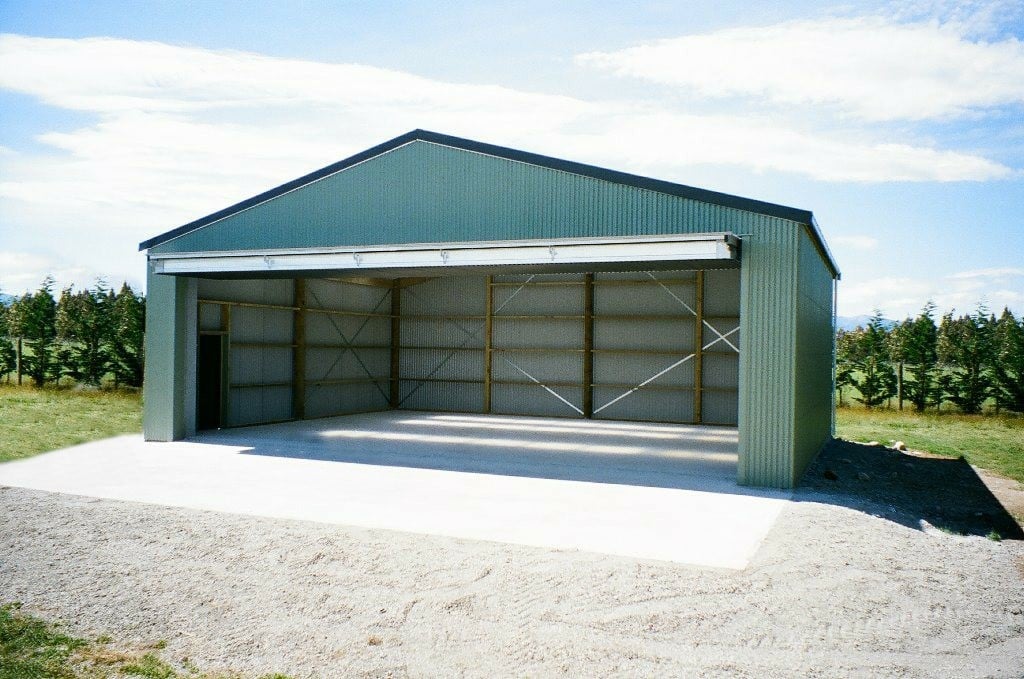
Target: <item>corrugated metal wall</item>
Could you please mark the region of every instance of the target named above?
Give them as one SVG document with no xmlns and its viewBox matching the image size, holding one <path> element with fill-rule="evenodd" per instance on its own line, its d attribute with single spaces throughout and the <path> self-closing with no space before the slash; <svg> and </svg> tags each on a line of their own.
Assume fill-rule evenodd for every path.
<svg viewBox="0 0 1024 679">
<path fill-rule="evenodd" d="M 695 316 L 697 275 L 693 272 L 601 273 L 594 275 L 594 403 L 595 418 L 680 422 L 695 422 Z M 494 275 L 493 279 L 491 413 L 578 417 L 584 416 L 584 340 L 585 306 L 583 274 Z M 401 408 L 479 412 L 484 406 L 485 319 L 487 284 L 483 277 L 459 276 L 402 288 Z M 715 342 L 715 335 L 706 328 L 703 370 L 704 400 L 702 423 L 737 424 L 738 355 L 727 342 Z M 738 344 L 739 300 L 739 272 L 734 269 L 707 272 L 704 281 L 705 321 Z"/>
<path fill-rule="evenodd" d="M 795 485 L 823 445 L 831 439 L 834 408 L 834 390 L 832 369 L 834 358 L 834 348 L 832 275 L 820 258 L 813 242 L 806 232 L 800 232 L 798 244 L 797 316 L 795 403 L 795 438 L 792 480 Z"/>
<path fill-rule="evenodd" d="M 583 274 L 554 274 L 529 276 L 494 276 L 494 292 L 492 413 L 546 415 L 570 417 L 582 414 L 583 387 Z"/>
<path fill-rule="evenodd" d="M 739 270 L 728 269 L 703 272 L 703 292 L 698 299 L 697 288 L 701 278 L 693 271 L 617 274 L 598 274 L 595 279 L 595 360 L 594 365 L 595 417 L 733 425 L 737 424 L 738 356 L 732 345 L 738 346 L 739 302 Z M 697 313 L 703 318 L 701 348 L 696 345 Z M 697 412 L 696 389 L 701 390 L 702 408 Z M 720 340 L 715 329 L 726 338 Z"/>
<path fill-rule="evenodd" d="M 152 253 L 299 247 L 520 239 L 646 235 L 730 231 L 745 235 L 790 222 L 728 207 L 710 204 L 527 164 L 418 141 L 193 232 L 152 248 Z"/>
</svg>

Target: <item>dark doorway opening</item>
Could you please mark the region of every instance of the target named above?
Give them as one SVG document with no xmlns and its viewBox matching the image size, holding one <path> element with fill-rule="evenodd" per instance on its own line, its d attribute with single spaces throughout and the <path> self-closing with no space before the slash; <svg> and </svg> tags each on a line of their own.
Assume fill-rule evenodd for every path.
<svg viewBox="0 0 1024 679">
<path fill-rule="evenodd" d="M 222 427 L 223 363 L 223 337 L 219 335 L 200 335 L 199 339 L 197 369 L 197 429 L 202 430 L 216 429 Z"/>
</svg>

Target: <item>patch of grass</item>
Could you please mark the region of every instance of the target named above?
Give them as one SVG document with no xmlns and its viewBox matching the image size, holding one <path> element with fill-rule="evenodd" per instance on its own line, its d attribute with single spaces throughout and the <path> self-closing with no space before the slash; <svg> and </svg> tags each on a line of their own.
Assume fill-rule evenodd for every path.
<svg viewBox="0 0 1024 679">
<path fill-rule="evenodd" d="M 3 427 L 3 434 L 0 438 L 0 462 L 28 457 L 44 452 L 121 434 L 141 431 L 141 395 L 133 392 L 50 387 L 40 388 L 25 386 L 0 385 L 0 421 Z"/>
<path fill-rule="evenodd" d="M 110 637 L 103 635 L 93 642 L 65 634 L 57 625 L 21 612 L 19 603 L 0 605 L 0 679 L 96 679 L 119 676 L 149 679 L 242 679 L 242 675 L 231 673 L 203 673 L 184 660 L 184 670 L 179 671 L 170 663 L 159 657 L 158 652 L 166 647 L 166 641 L 157 642 L 147 649 L 133 651 L 109 647 Z M 266 675 L 261 679 L 289 679 L 285 674 Z"/>
<path fill-rule="evenodd" d="M 174 679 L 177 675 L 172 666 L 151 653 L 147 653 L 134 661 L 123 665 L 120 669 L 123 674 L 142 677 L 149 679 Z"/>
<path fill-rule="evenodd" d="M 971 464 L 1024 483 L 1024 418 L 1009 416 L 918 413 L 911 411 L 853 408 L 840 408 L 837 412 L 837 436 L 852 441 L 878 441 L 884 444 L 903 441 L 909 448 L 947 457 L 963 457 Z"/>
<path fill-rule="evenodd" d="M 55 626 L 33 617 L 19 613 L 20 604 L 12 603 L 0 607 L 0 679 L 73 678 L 76 674 L 69 668 L 69 660 L 75 652 L 87 645 L 86 641 L 66 635 Z"/>
</svg>

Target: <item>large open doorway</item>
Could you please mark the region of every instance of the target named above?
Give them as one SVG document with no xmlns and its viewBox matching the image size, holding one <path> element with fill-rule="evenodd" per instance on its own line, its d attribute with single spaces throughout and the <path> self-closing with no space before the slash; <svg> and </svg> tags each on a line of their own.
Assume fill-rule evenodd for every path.
<svg viewBox="0 0 1024 679">
<path fill-rule="evenodd" d="M 740 319 L 739 268 L 581 273 L 512 273 L 383 278 L 346 276 L 294 279 L 200 279 L 198 289 L 199 333 L 221 333 L 201 341 L 200 373 L 208 375 L 198 397 L 209 414 L 198 423 L 204 429 L 216 412 L 216 340 L 223 340 L 224 372 L 231 374 L 221 391 L 221 425 L 236 426 L 388 410 L 436 411 L 733 426 L 737 424 Z"/>
</svg>

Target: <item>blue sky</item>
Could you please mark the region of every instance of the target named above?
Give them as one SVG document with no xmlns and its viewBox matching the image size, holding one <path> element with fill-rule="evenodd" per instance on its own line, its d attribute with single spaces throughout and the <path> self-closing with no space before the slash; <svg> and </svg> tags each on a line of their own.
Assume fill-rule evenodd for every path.
<svg viewBox="0 0 1024 679">
<path fill-rule="evenodd" d="M 852 316 L 878 307 L 891 317 L 913 313 L 930 297 L 943 309 L 971 310 L 978 302 L 1024 311 L 1024 2 L 769 3 L 587 2 L 459 3 L 455 2 L 75 3 L 5 1 L 0 10 L 0 291 L 20 294 L 51 272 L 61 284 L 86 285 L 97 277 L 143 285 L 143 258 L 134 249 L 139 241 L 411 129 L 420 127 L 813 210 L 843 270 L 839 313 Z"/>
</svg>

